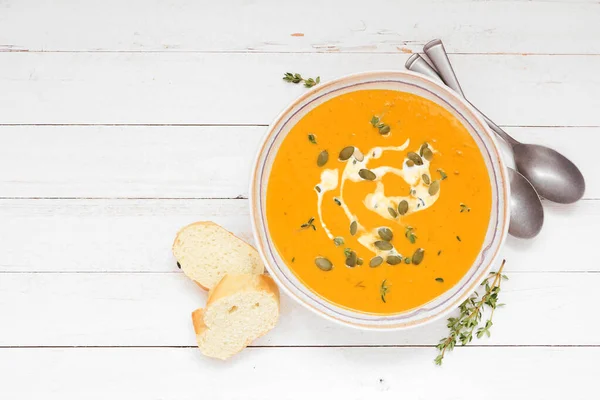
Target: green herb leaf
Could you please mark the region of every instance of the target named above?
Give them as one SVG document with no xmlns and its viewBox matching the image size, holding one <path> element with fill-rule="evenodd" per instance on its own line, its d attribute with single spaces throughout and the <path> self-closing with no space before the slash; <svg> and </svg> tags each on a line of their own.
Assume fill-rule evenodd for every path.
<svg viewBox="0 0 600 400">
<path fill-rule="evenodd" d="M 334 244 L 338 247 L 344 244 L 344 240 L 343 237 L 337 237 L 333 239 Z"/>
<path fill-rule="evenodd" d="M 386 284 L 387 280 L 383 280 L 381 285 L 380 288 L 380 293 L 381 299 L 385 304 L 386 302 L 386 295 L 387 295 L 389 291 L 389 287 Z"/>
<path fill-rule="evenodd" d="M 409 240 L 411 244 L 414 244 L 416 241 L 417 237 L 414 233 L 413 229 L 411 226 L 407 226 L 405 230 L 405 237 Z"/>
<path fill-rule="evenodd" d="M 284 75 L 283 79 L 284 81 L 292 83 L 297 84 L 301 82 L 304 82 L 304 86 L 308 88 L 312 87 L 320 83 L 320 76 L 315 79 L 311 78 L 305 79 L 298 73 L 294 73 L 286 72 Z"/>
<path fill-rule="evenodd" d="M 315 135 L 311 133 L 309 135 L 308 133 L 308 138 L 309 142 L 316 145 L 317 143 L 316 139 L 316 135 Z"/>
<path fill-rule="evenodd" d="M 441 340 L 436 347 L 439 353 L 434 360 L 436 365 L 441 365 L 447 351 L 452 351 L 458 341 L 463 346 L 472 341 L 474 333 L 478 339 L 484 336 L 491 336 L 490 329 L 493 325 L 492 321 L 495 309 L 501 305 L 497 301 L 501 283 L 503 279 L 502 271 L 505 264 L 505 259 L 497 272 L 493 272 L 482 282 L 480 286 L 486 289 L 482 296 L 476 292 L 472 295 L 459 306 L 459 317 L 448 318 L 447 322 L 447 326 L 449 330 L 449 335 Z M 491 312 L 489 317 L 483 326 L 479 326 L 482 319 L 483 312 L 486 307 L 490 308 Z M 443 278 L 436 278 L 436 281 L 443 283 Z"/>
<path fill-rule="evenodd" d="M 307 222 L 302 224 L 300 227 L 302 229 L 312 228 L 312 229 L 316 231 L 316 228 L 314 224 L 314 217 L 311 217 Z"/>
</svg>

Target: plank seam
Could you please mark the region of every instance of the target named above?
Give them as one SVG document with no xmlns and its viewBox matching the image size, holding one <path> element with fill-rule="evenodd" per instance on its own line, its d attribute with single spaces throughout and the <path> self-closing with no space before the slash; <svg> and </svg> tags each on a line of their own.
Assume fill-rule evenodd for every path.
<svg viewBox="0 0 600 400">
<path fill-rule="evenodd" d="M 153 346 L 134 345 L 114 346 L 93 345 L 87 346 L 68 345 L 52 346 L 8 346 L 2 345 L 0 350 L 5 349 L 165 349 L 169 348 L 174 349 L 197 349 L 197 346 L 191 345 L 185 345 L 181 346 L 175 345 Z M 286 349 L 301 348 L 299 349 L 313 348 L 317 349 L 322 348 L 420 348 L 435 348 L 436 344 L 426 345 L 420 345 L 275 345 L 271 346 L 263 345 L 247 346 L 251 349 Z M 488 345 L 482 344 L 470 344 L 467 346 L 458 346 L 454 349 L 471 348 L 600 348 L 600 344 L 492 344 Z"/>
</svg>

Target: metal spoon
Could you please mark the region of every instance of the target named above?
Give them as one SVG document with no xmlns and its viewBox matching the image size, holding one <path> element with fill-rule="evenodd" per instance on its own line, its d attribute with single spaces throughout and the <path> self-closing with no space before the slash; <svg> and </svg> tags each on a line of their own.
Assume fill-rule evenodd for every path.
<svg viewBox="0 0 600 400">
<path fill-rule="evenodd" d="M 543 225 L 544 219 L 544 211 L 541 202 L 537 193 L 529 181 L 523 176 L 511 168 L 508 168 L 509 176 L 509 181 L 511 193 L 509 201 L 510 212 L 509 233 L 513 236 L 521 238 L 533 238 L 539 233 Z M 419 54 L 415 54 L 410 57 L 406 63 L 406 68 L 415 72 L 421 73 L 433 79 L 443 83 L 436 71 Z"/>
<path fill-rule="evenodd" d="M 568 159 L 553 149 L 543 146 L 532 144 L 524 144 L 514 139 L 480 112 L 492 130 L 512 147 L 516 167 L 532 184 L 542 197 L 558 203 L 572 203 L 578 200 L 583 196 L 585 189 L 585 180 L 580 170 Z M 437 39 L 427 43 L 424 47 L 424 51 L 430 59 L 439 73 L 443 81 L 450 87 L 465 97 L 459 84 L 441 40 Z"/>
</svg>

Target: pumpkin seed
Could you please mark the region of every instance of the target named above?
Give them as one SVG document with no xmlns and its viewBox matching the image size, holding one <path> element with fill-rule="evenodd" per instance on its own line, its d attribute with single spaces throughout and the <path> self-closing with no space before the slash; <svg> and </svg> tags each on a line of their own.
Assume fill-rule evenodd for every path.
<svg viewBox="0 0 600 400">
<path fill-rule="evenodd" d="M 423 174 L 422 177 L 423 182 L 428 185 L 431 183 L 430 177 L 426 174 Z"/>
<path fill-rule="evenodd" d="M 441 181 L 437 180 L 431 183 L 428 189 L 428 193 L 432 196 L 436 195 L 438 192 L 440 188 L 440 182 Z"/>
<path fill-rule="evenodd" d="M 351 251 L 349 256 L 346 259 L 345 263 L 347 266 L 352 268 L 356 266 L 357 260 L 357 256 L 355 252 L 353 251 Z"/>
<path fill-rule="evenodd" d="M 315 262 L 316 266 L 323 271 L 330 271 L 333 267 L 333 265 L 327 258 L 323 257 L 316 257 Z"/>
<path fill-rule="evenodd" d="M 406 165 L 409 167 L 413 167 L 415 165 L 414 161 L 410 160 L 407 160 Z"/>
<path fill-rule="evenodd" d="M 392 230 L 386 227 L 382 227 L 378 229 L 378 233 L 382 240 L 389 242 L 390 241 L 393 239 L 393 234 Z"/>
<path fill-rule="evenodd" d="M 363 265 L 364 261 L 363 259 L 359 257 L 358 259 L 357 257 L 357 262 L 355 263 L 359 266 Z"/>
<path fill-rule="evenodd" d="M 389 255 L 386 260 L 387 263 L 391 265 L 395 265 L 399 264 L 403 261 L 403 257 L 399 255 Z"/>
<path fill-rule="evenodd" d="M 367 180 L 372 181 L 376 179 L 376 174 L 371 171 L 367 169 L 363 169 L 359 170 L 359 176 L 365 180 Z"/>
<path fill-rule="evenodd" d="M 423 153 L 422 155 L 427 161 L 431 161 L 433 157 L 433 152 L 428 147 L 423 149 Z"/>
<path fill-rule="evenodd" d="M 398 214 L 394 208 L 390 207 L 388 207 L 388 212 L 393 218 L 397 218 Z"/>
<path fill-rule="evenodd" d="M 444 283 L 444 279 L 440 277 L 436 277 L 438 278 L 435 278 L 435 282 L 436 281 L 440 283 Z"/>
<path fill-rule="evenodd" d="M 358 226 L 356 221 L 352 221 L 352 223 L 350 225 L 350 233 L 353 237 L 356 234 Z"/>
<path fill-rule="evenodd" d="M 407 201 L 405 200 L 403 200 L 399 203 L 398 208 L 398 212 L 400 215 L 404 215 L 407 213 L 408 209 L 409 206 Z"/>
<path fill-rule="evenodd" d="M 308 140 L 313 144 L 317 144 L 316 137 L 315 135 L 311 133 L 312 134 L 308 134 Z"/>
<path fill-rule="evenodd" d="M 356 161 L 362 162 L 364 160 L 364 156 L 361 151 L 357 148 L 354 148 L 354 152 L 353 155 Z"/>
<path fill-rule="evenodd" d="M 355 149 L 354 148 L 353 146 L 348 146 L 341 150 L 341 151 L 339 154 L 339 160 L 344 161 L 348 160 L 353 154 Z"/>
<path fill-rule="evenodd" d="M 370 260 L 369 265 L 372 269 L 373 268 L 380 266 L 383 262 L 383 258 L 381 256 L 378 256 L 374 257 Z"/>
<path fill-rule="evenodd" d="M 424 255 L 424 249 L 420 248 L 418 248 L 414 253 L 412 257 L 412 262 L 414 265 L 418 265 L 422 262 Z"/>
<path fill-rule="evenodd" d="M 333 241 L 336 246 L 340 246 L 344 244 L 344 240 L 343 237 L 337 237 L 333 239 Z"/>
<path fill-rule="evenodd" d="M 320 167 L 324 166 L 327 162 L 329 157 L 327 150 L 323 150 L 318 156 L 317 161 L 317 165 Z"/>
<path fill-rule="evenodd" d="M 385 250 L 384 251 L 393 249 L 393 245 L 389 242 L 381 240 L 379 240 L 374 242 L 375 247 L 376 247 L 381 250 Z"/>
<path fill-rule="evenodd" d="M 379 132 L 381 135 L 385 135 L 389 133 L 390 131 L 390 127 L 388 125 L 384 125 L 380 127 L 379 128 Z"/>
<path fill-rule="evenodd" d="M 421 157 L 416 153 L 412 152 L 410 152 L 407 154 L 407 158 L 412 161 L 413 161 L 415 165 L 423 165 L 423 161 Z"/>
<path fill-rule="evenodd" d="M 426 142 L 422 144 L 419 150 L 419 155 L 422 156 L 423 156 L 423 150 L 426 148 L 428 148 L 428 143 Z"/>
</svg>

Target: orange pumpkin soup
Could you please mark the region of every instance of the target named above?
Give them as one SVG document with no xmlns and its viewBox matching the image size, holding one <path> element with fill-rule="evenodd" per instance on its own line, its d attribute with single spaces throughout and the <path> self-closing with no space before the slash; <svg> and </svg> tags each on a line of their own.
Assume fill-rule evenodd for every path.
<svg viewBox="0 0 600 400">
<path fill-rule="evenodd" d="M 342 307 L 368 313 L 389 314 L 413 309 L 435 298 L 456 284 L 472 265 L 483 243 L 491 211 L 491 187 L 485 163 L 474 140 L 456 118 L 437 104 L 416 95 L 390 90 L 361 90 L 338 96 L 313 109 L 296 124 L 283 141 L 272 166 L 267 189 L 267 223 L 273 241 L 282 258 L 301 281 L 320 296 Z"/>
</svg>

